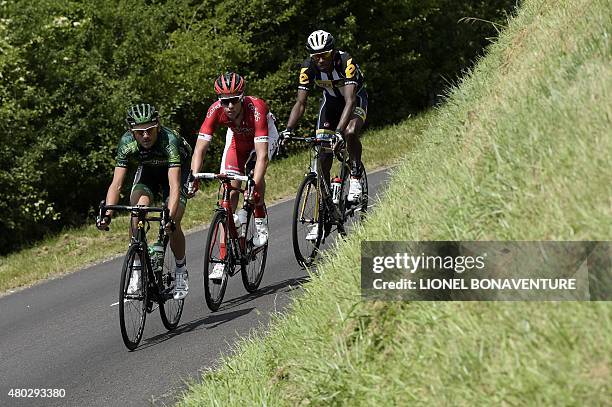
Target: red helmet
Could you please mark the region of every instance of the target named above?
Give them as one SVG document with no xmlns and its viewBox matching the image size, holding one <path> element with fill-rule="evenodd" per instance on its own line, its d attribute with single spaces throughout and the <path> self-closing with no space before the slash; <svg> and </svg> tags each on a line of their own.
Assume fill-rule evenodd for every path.
<svg viewBox="0 0 612 407">
<path fill-rule="evenodd" d="M 239 75 L 233 72 L 227 72 L 218 77 L 215 82 L 215 91 L 217 95 L 230 94 L 235 95 L 240 94 L 244 92 L 245 82 L 243 78 Z"/>
</svg>

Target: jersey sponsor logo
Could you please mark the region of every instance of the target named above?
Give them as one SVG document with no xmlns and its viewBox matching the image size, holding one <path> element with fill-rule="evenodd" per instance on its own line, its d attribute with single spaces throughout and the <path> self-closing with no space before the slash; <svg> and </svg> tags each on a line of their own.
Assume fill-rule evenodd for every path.
<svg viewBox="0 0 612 407">
<path fill-rule="evenodd" d="M 215 111 L 219 109 L 221 106 L 220 102 L 219 104 L 213 104 L 209 109 L 207 113 L 206 117 L 209 118 L 213 115 Z"/>
<path fill-rule="evenodd" d="M 347 60 L 347 65 L 345 70 L 345 74 L 346 78 L 353 78 L 354 75 L 356 70 L 356 66 L 352 63 L 352 58 L 351 58 Z"/>
<path fill-rule="evenodd" d="M 317 79 L 316 78 L 315 83 L 317 86 L 331 90 L 335 87 L 334 85 L 334 81 L 330 80 L 325 80 Z"/>
<path fill-rule="evenodd" d="M 306 71 L 308 70 L 307 66 L 306 68 L 302 68 L 300 73 L 299 82 L 302 85 L 306 85 L 309 83 L 309 79 L 307 74 Z"/>
<path fill-rule="evenodd" d="M 268 142 L 268 136 L 259 136 L 254 138 L 254 142 L 257 143 Z"/>
<path fill-rule="evenodd" d="M 259 111 L 253 103 L 251 103 L 247 105 L 252 112 L 253 110 L 255 121 L 259 121 L 261 116 L 260 112 Z"/>
</svg>

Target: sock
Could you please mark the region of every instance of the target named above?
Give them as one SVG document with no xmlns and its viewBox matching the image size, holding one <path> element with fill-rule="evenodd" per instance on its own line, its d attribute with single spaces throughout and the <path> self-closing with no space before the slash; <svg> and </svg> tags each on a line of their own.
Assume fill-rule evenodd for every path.
<svg viewBox="0 0 612 407">
<path fill-rule="evenodd" d="M 262 205 L 260 206 L 255 206 L 254 211 L 254 216 L 257 218 L 263 218 L 265 217 L 265 213 L 264 206 Z"/>
<path fill-rule="evenodd" d="M 226 257 L 226 244 L 224 243 L 220 243 L 220 255 L 221 259 L 225 259 Z"/>
<path fill-rule="evenodd" d="M 178 268 L 180 268 L 186 265 L 186 256 L 181 259 L 176 259 L 175 261 L 177 269 Z"/>
</svg>

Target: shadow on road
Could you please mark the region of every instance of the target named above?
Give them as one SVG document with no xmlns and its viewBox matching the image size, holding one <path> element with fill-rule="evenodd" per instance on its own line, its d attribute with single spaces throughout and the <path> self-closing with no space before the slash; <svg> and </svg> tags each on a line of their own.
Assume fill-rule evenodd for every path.
<svg viewBox="0 0 612 407">
<path fill-rule="evenodd" d="M 310 280 L 310 277 L 307 276 L 298 278 L 288 279 L 278 283 L 261 288 L 257 292 L 244 295 L 224 302 L 217 312 L 209 314 L 202 318 L 196 319 L 178 326 L 175 330 L 166 332 L 149 338 L 143 339 L 142 344 L 134 351 L 139 351 L 164 342 L 178 335 L 203 329 L 212 329 L 250 313 L 255 308 L 253 307 L 229 311 L 231 309 L 247 303 L 257 298 L 279 292 L 288 292 L 298 288 L 304 283 Z"/>
<path fill-rule="evenodd" d="M 283 292 L 289 292 L 298 288 L 303 284 L 311 279 L 308 275 L 303 277 L 288 279 L 278 283 L 264 287 L 253 293 L 248 293 L 242 296 L 223 302 L 219 310 L 222 311 L 230 309 L 241 305 L 260 297 L 282 291 Z"/>
</svg>

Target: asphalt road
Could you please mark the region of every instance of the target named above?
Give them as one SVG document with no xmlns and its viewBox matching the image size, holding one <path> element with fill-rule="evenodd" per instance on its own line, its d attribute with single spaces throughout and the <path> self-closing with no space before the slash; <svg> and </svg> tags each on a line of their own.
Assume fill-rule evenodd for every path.
<svg viewBox="0 0 612 407">
<path fill-rule="evenodd" d="M 291 240 L 291 216 L 293 205 L 293 200 L 272 206 L 269 211 L 270 245 L 265 273 L 259 291 L 249 295 L 243 288 L 239 272 L 229 281 L 223 304 L 217 312 L 211 313 L 205 305 L 202 284 L 202 252 L 206 230 L 187 235 L 187 256 L 190 273 L 190 293 L 186 300 L 180 325 L 170 333 L 162 325 L 158 311 L 148 315 L 142 342 L 135 352 L 130 352 L 125 348 L 120 335 L 117 302 L 122 257 L 32 287 L 0 298 L 0 406 L 138 406 L 171 404 L 185 387 L 187 381 L 199 380 L 201 369 L 215 366 L 221 356 L 231 351 L 234 342 L 254 329 L 268 324 L 271 313 L 284 311 L 308 276 L 295 262 Z M 10 389 L 64 389 L 65 396 L 61 398 L 15 398 L 8 395 Z M 387 176 L 386 170 L 369 175 L 370 203 L 376 202 L 375 193 Z"/>
</svg>

